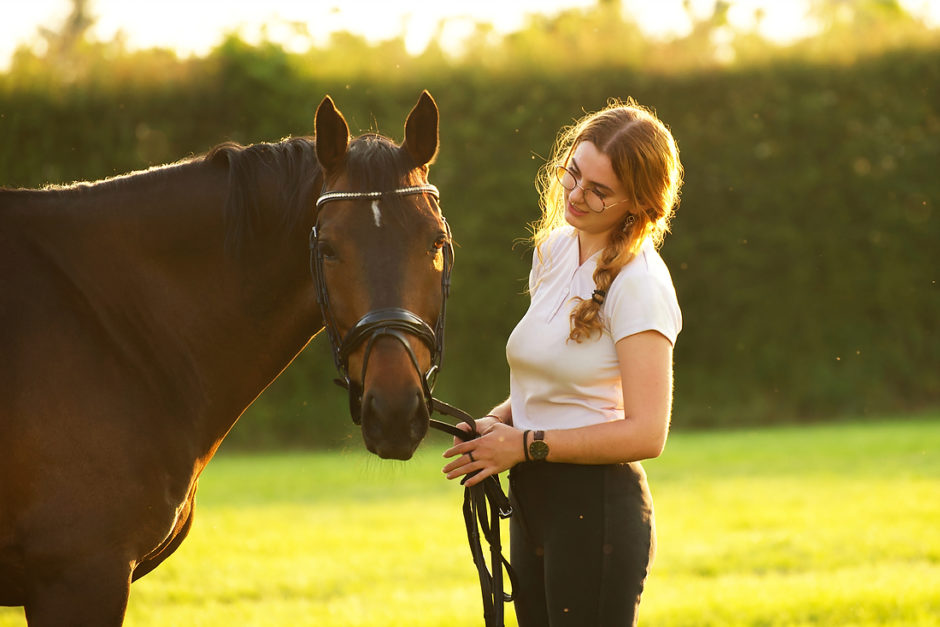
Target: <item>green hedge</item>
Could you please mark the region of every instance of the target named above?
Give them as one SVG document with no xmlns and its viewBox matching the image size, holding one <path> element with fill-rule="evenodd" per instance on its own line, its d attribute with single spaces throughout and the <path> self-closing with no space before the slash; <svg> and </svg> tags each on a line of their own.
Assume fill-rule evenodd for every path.
<svg viewBox="0 0 940 627">
<path fill-rule="evenodd" d="M 673 272 L 686 324 L 677 345 L 674 425 L 679 428 L 810 420 L 940 405 L 940 275 L 940 175 L 940 50 L 898 51 L 845 66 L 789 61 L 742 69 L 667 76 L 614 67 L 484 73 L 465 67 L 335 79 L 318 75 L 315 63 L 269 45 L 252 47 L 233 39 L 174 78 L 113 80 L 99 74 L 70 86 L 0 77 L 0 184 L 25 186 L 105 176 L 206 151 L 221 140 L 266 141 L 312 132 L 314 109 L 324 94 L 332 95 L 355 131 L 377 129 L 400 140 L 402 120 L 423 87 L 429 89 L 440 105 L 442 149 L 432 172 L 458 244 L 444 368 L 438 396 L 478 413 L 507 395 L 504 341 L 528 303 L 523 293 L 531 251 L 517 242 L 537 213 L 533 177 L 559 126 L 615 97 L 632 97 L 655 108 L 676 135 L 687 174 L 681 207 L 662 252 Z M 320 337 L 252 408 L 231 437 L 234 443 L 333 445 L 352 435 L 342 390 L 332 385 L 332 364 Z"/>
</svg>

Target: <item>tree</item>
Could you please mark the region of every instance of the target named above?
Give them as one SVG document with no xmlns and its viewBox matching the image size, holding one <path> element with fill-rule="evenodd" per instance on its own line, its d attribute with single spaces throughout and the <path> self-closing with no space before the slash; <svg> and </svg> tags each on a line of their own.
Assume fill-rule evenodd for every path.
<svg viewBox="0 0 940 627">
<path fill-rule="evenodd" d="M 87 42 L 87 34 L 97 20 L 91 13 L 88 7 L 88 0 L 72 0 L 72 9 L 59 30 L 55 30 L 42 27 L 38 31 L 47 44 L 47 57 L 60 62 L 73 63 L 82 45 Z"/>
</svg>

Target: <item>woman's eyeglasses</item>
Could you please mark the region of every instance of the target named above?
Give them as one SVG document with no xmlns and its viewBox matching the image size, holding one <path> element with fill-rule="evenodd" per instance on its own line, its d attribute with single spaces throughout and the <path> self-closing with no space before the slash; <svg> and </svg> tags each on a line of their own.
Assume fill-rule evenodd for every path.
<svg viewBox="0 0 940 627">
<path fill-rule="evenodd" d="M 557 166 L 555 173 L 558 180 L 564 189 L 568 191 L 573 191 L 575 187 L 579 187 L 582 191 L 585 205 L 592 211 L 596 213 L 601 213 L 610 207 L 626 201 L 627 199 L 608 204 L 606 203 L 605 198 L 599 191 L 593 188 L 585 188 L 580 183 L 580 177 L 564 166 Z"/>
</svg>

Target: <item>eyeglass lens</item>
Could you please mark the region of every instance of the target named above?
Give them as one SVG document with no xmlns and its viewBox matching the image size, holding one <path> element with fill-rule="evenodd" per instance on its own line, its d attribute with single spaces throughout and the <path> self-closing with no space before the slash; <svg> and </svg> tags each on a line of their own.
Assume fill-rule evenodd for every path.
<svg viewBox="0 0 940 627">
<path fill-rule="evenodd" d="M 571 191 L 576 187 L 581 187 L 584 201 L 588 208 L 595 212 L 603 212 L 606 207 L 604 201 L 595 190 L 582 187 L 578 180 L 572 172 L 563 166 L 559 166 L 556 171 L 556 175 L 560 183 L 566 190 Z"/>
</svg>

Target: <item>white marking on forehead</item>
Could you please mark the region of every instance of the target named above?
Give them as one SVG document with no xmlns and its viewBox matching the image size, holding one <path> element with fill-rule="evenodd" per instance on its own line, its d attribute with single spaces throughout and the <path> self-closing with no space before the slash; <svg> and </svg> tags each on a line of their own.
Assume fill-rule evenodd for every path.
<svg viewBox="0 0 940 627">
<path fill-rule="evenodd" d="M 381 213 L 380 208 L 378 202 L 378 200 L 374 200 L 371 205 L 373 213 L 374 221 L 377 228 L 382 228 Z"/>
</svg>

